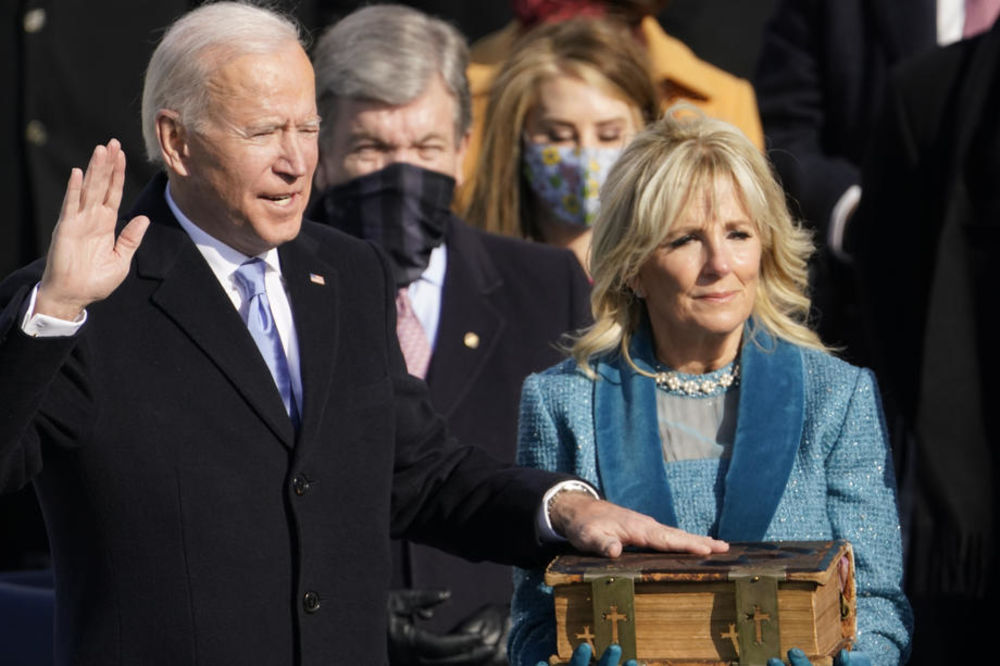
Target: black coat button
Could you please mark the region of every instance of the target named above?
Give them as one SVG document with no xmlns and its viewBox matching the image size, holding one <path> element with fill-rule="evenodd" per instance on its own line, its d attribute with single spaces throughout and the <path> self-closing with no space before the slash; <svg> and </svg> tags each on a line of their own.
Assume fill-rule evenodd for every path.
<svg viewBox="0 0 1000 666">
<path fill-rule="evenodd" d="M 299 475 L 292 478 L 292 484 L 294 491 L 298 496 L 302 496 L 306 494 L 310 488 L 310 482 L 303 476 Z"/>
<path fill-rule="evenodd" d="M 304 610 L 308 613 L 315 613 L 320 609 L 321 605 L 320 599 L 317 593 L 311 591 L 305 593 L 303 597 L 303 604 Z"/>
</svg>

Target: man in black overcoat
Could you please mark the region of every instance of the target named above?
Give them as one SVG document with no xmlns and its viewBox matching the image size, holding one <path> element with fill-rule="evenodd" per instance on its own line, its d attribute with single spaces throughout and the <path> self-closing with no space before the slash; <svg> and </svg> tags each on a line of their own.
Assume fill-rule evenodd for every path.
<svg viewBox="0 0 1000 666">
<path fill-rule="evenodd" d="M 920 57 L 901 66 L 891 77 L 870 155 L 863 172 L 864 193 L 849 240 L 859 273 L 859 290 L 872 339 L 873 358 L 889 414 L 894 416 L 894 444 L 902 463 L 900 478 L 904 535 L 908 546 L 906 590 L 913 604 L 916 624 L 912 664 L 980 662 L 988 649 L 982 639 L 992 630 L 998 584 L 997 513 L 997 453 L 1000 435 L 996 421 L 988 416 L 1000 401 L 996 380 L 1000 365 L 993 318 L 1000 284 L 996 265 L 1000 250 L 1000 89 L 1000 26 L 992 31 Z"/>
<path fill-rule="evenodd" d="M 937 46 L 937 0 L 779 0 L 764 32 L 757 73 L 754 79 L 769 156 L 781 179 L 793 211 L 815 232 L 819 251 L 813 265 L 813 307 L 824 343 L 846 346 L 847 357 L 859 364 L 870 364 L 863 336 L 859 332 L 857 297 L 843 239 L 860 196 L 860 173 L 890 69 L 897 63 Z"/>
<path fill-rule="evenodd" d="M 327 122 L 321 131 L 316 203 L 309 217 L 379 244 L 387 252 L 396 281 L 420 315 L 420 327 L 432 352 L 429 363 L 416 368 L 410 355 L 410 373 L 426 377 L 432 404 L 445 416 L 451 431 L 462 441 L 474 442 L 499 460 L 514 461 L 520 391 L 524 378 L 559 361 L 559 339 L 589 323 L 589 283 L 575 256 L 568 250 L 485 233 L 468 226 L 450 212 L 454 188 L 463 176 L 462 161 L 468 141 L 471 103 L 465 72 L 468 60 L 465 40 L 450 24 L 410 8 L 398 5 L 368 7 L 352 13 L 323 33 L 314 50 L 319 112 Z M 394 544 L 394 578 L 403 589 L 390 599 L 391 657 L 396 664 L 425 663 L 417 658 L 448 658 L 450 663 L 482 663 L 488 654 L 499 662 L 505 653 L 512 573 L 509 567 L 468 561 L 407 541 Z M 450 638 L 439 640 L 424 629 L 443 635 L 454 629 Z M 476 633 L 482 640 L 460 638 Z"/>
<path fill-rule="evenodd" d="M 175 22 L 150 59 L 143 100 L 143 129 L 148 152 L 165 170 L 148 185 L 130 221 L 115 230 L 126 161 L 117 140 L 96 148 L 85 173 L 74 169 L 46 261 L 17 272 L 0 286 L 0 486 L 6 491 L 34 482 L 47 521 L 56 579 L 56 661 L 60 664 L 384 664 L 390 535 L 412 538 L 475 558 L 536 565 L 548 554 L 541 541 L 563 535 L 575 546 L 615 555 L 629 543 L 705 551 L 726 546 L 681 533 L 579 491 L 557 486 L 558 476 L 501 465 L 477 449 L 458 447 L 428 402 L 425 384 L 407 374 L 395 335 L 395 286 L 389 266 L 372 245 L 302 219 L 317 158 L 318 127 L 312 69 L 292 23 L 252 5 L 222 2 L 203 6 Z"/>
</svg>

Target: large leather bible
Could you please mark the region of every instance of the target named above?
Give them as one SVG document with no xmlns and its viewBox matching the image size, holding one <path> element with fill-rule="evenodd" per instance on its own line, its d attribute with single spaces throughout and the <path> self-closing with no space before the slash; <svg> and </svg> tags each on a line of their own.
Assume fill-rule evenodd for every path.
<svg viewBox="0 0 1000 666">
<path fill-rule="evenodd" d="M 688 666 L 765 664 L 769 657 L 784 657 L 790 647 L 801 648 L 816 666 L 832 663 L 832 657 L 852 644 L 856 629 L 853 550 L 846 540 L 819 542 L 780 542 L 732 544 L 729 553 L 706 556 L 665 553 L 625 553 L 618 559 L 573 555 L 558 556 L 547 568 L 544 582 L 553 587 L 557 630 L 557 654 L 550 659 L 550 664 L 566 664 L 577 644 L 589 642 L 599 656 L 611 642 L 623 646 L 623 659 L 634 658 L 649 666 L 683 665 Z"/>
</svg>

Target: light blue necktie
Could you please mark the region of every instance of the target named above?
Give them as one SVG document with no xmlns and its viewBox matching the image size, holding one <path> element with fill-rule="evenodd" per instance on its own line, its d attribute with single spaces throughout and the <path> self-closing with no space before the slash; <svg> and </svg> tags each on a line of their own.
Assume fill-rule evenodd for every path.
<svg viewBox="0 0 1000 666">
<path fill-rule="evenodd" d="M 287 411 L 294 424 L 298 426 L 299 416 L 292 389 L 289 367 L 274 320 L 265 288 L 265 279 L 266 265 L 260 258 L 254 258 L 240 265 L 234 274 L 236 281 L 244 296 L 248 300 L 245 322 L 273 377 Z"/>
</svg>

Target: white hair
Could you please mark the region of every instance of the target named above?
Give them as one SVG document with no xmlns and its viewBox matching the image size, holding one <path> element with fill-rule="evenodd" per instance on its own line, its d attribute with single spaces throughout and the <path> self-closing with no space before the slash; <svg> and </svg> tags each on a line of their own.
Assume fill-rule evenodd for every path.
<svg viewBox="0 0 1000 666">
<path fill-rule="evenodd" d="M 162 163 L 156 128 L 156 115 L 160 110 L 169 109 L 179 114 L 181 125 L 197 128 L 210 101 L 207 83 L 214 70 L 235 58 L 248 54 L 271 53 L 291 43 L 302 45 L 298 26 L 293 20 L 268 9 L 248 3 L 227 1 L 207 4 L 184 15 L 172 24 L 153 53 L 146 71 L 142 100 L 141 121 L 147 157 L 152 163 Z"/>
<path fill-rule="evenodd" d="M 464 37 L 452 25 L 412 8 L 400 5 L 374 5 L 357 10 L 327 29 L 317 43 L 313 57 L 316 76 L 319 114 L 330 122 L 335 117 L 338 100 L 366 100 L 396 106 L 407 104 L 422 95 L 435 75 L 439 75 L 456 103 L 454 122 L 456 137 L 462 137 L 471 125 L 471 103 L 466 73 L 468 50 Z M 333 121 L 322 126 L 329 130 Z"/>
</svg>

